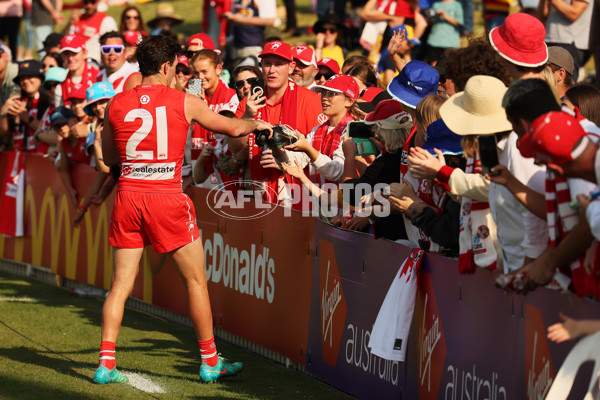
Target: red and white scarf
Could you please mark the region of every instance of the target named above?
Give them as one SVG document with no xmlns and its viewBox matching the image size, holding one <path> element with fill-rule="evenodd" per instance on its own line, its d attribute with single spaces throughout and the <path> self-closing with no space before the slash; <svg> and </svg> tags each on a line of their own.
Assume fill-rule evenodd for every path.
<svg viewBox="0 0 600 400">
<path fill-rule="evenodd" d="M 66 106 L 70 103 L 66 101 L 71 97 L 72 94 L 78 90 L 83 86 L 87 88 L 91 86 L 95 83 L 95 79 L 99 72 L 97 69 L 85 62 L 81 82 L 77 83 L 74 83 L 70 72 L 66 79 L 61 83 L 62 95 L 63 101 Z"/>
<path fill-rule="evenodd" d="M 325 155 L 330 158 L 332 158 L 335 151 L 339 146 L 343 132 L 346 128 L 348 123 L 355 119 L 347 113 L 332 131 L 328 133 L 330 126 L 330 122 L 329 120 L 322 124 L 317 128 L 313 137 L 311 145 L 321 154 Z M 315 169 L 314 174 L 308 174 L 308 167 L 306 167 L 305 172 L 314 184 L 320 185 L 320 175 Z"/>
<path fill-rule="evenodd" d="M 496 226 L 494 222 L 487 202 L 482 202 L 465 197 L 461 198 L 461 211 L 459 241 L 459 270 L 460 274 L 474 273 L 477 267 L 486 268 L 492 270 L 496 270 L 497 252 L 494 243 L 496 236 Z M 481 173 L 481 165 L 479 159 L 471 157 L 467 159 L 465 173 Z"/>
<path fill-rule="evenodd" d="M 549 237 L 549 244 L 552 248 L 556 248 L 578 222 L 579 218 L 577 212 L 570 206 L 571 200 L 571 196 L 567 180 L 563 177 L 556 174 L 547 168 L 546 174 L 545 191 L 545 195 L 547 222 Z M 560 267 L 549 286 L 552 288 L 567 290 L 571 282 L 574 290 L 579 296 L 585 296 L 585 279 L 587 275 L 583 267 L 584 256 L 571 261 L 567 266 Z"/>
</svg>

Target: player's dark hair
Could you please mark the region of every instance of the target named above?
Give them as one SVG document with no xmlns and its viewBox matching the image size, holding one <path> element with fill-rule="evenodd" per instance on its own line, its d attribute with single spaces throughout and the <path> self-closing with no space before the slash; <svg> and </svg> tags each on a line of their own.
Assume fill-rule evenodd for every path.
<svg viewBox="0 0 600 400">
<path fill-rule="evenodd" d="M 126 41 L 123 35 L 120 33 L 116 31 L 111 31 L 104 33 L 99 39 L 100 45 L 103 46 L 105 45 L 107 40 L 111 38 L 118 38 L 122 40 L 122 44 L 125 46 L 126 45 Z"/>
<path fill-rule="evenodd" d="M 144 37 L 142 41 L 138 46 L 136 50 L 136 58 L 138 62 L 139 69 L 143 77 L 151 76 L 159 73 L 161 65 L 162 65 L 166 62 L 174 63 L 176 59 L 182 52 L 180 45 L 172 38 L 168 36 L 158 35 Z"/>
<path fill-rule="evenodd" d="M 537 79 L 522 79 L 512 83 L 503 97 L 502 105 L 505 109 L 507 116 L 514 121 L 516 121 L 521 118 L 532 122 L 538 117 L 550 111 L 560 111 L 561 108 L 550 87 L 545 80 Z"/>
</svg>

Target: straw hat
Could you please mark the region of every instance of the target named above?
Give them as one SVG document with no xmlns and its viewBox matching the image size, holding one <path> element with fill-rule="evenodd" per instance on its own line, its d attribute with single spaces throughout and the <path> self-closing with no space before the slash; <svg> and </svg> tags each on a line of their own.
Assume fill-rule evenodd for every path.
<svg viewBox="0 0 600 400">
<path fill-rule="evenodd" d="M 479 135 L 492 134 L 512 130 L 512 125 L 508 120 L 501 102 L 507 89 L 501 80 L 493 77 L 482 75 L 477 75 L 470 78 L 467 82 L 464 91 L 457 93 L 448 99 L 440 108 L 440 114 L 443 120 L 451 131 L 459 135 Z"/>
<path fill-rule="evenodd" d="M 173 20 L 173 25 L 178 25 L 183 22 L 183 18 L 177 15 L 172 4 L 168 3 L 159 3 L 157 6 L 156 17 L 148 22 L 148 27 L 155 28 L 157 24 L 160 19 L 169 19 Z"/>
</svg>

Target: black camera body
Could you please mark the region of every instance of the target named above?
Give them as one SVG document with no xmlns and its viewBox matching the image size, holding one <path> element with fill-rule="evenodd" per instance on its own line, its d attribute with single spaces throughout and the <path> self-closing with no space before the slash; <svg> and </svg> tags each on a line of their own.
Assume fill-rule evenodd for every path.
<svg viewBox="0 0 600 400">
<path fill-rule="evenodd" d="M 274 134 L 269 139 L 270 132 L 266 130 L 255 131 L 255 142 L 258 147 L 267 147 L 272 149 L 277 148 L 282 148 L 285 146 L 295 143 L 298 139 L 297 132 L 287 125 L 274 125 L 272 129 Z"/>
</svg>

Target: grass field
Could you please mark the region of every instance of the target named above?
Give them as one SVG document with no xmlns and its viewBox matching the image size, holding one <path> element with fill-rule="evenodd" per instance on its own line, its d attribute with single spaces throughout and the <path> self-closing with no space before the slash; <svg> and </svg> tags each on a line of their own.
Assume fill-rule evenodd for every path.
<svg viewBox="0 0 600 400">
<path fill-rule="evenodd" d="M 69 294 L 68 290 L 0 271 L 0 399 L 36 400 L 41 398 L 66 400 L 74 399 L 248 399 L 341 399 L 349 397 L 307 376 L 274 364 L 254 355 L 218 340 L 217 345 L 220 352 L 232 360 L 245 362 L 245 369 L 241 375 L 213 384 L 200 384 L 198 378 L 199 352 L 193 330 L 141 312 L 126 310 L 117 348 L 117 367 L 137 386 L 146 388 L 150 393 L 137 389 L 131 385 L 94 385 L 91 380 L 97 366 L 100 335 L 101 301 L 93 298 L 80 298 Z"/>
</svg>

